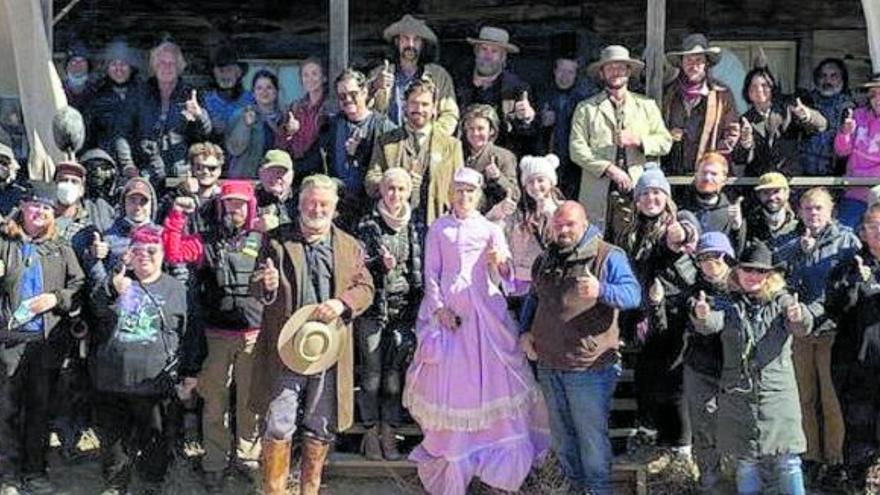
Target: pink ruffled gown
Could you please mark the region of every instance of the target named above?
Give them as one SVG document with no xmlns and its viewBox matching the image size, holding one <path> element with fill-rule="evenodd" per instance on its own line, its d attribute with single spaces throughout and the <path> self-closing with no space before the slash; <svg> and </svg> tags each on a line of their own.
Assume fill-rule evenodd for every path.
<svg viewBox="0 0 880 495">
<path fill-rule="evenodd" d="M 419 345 L 407 374 L 403 402 L 422 429 L 425 438 L 409 457 L 416 462 L 422 483 L 431 494 L 464 495 L 473 476 L 491 486 L 508 491 L 517 491 L 533 466 L 541 460 L 549 445 L 549 431 L 546 407 L 519 343 L 517 326 L 508 314 L 504 294 L 490 278 L 486 254 L 489 246 L 510 253 L 502 230 L 477 212 L 463 220 L 449 214 L 437 219 L 428 232 L 425 249 L 425 296 L 420 308 L 417 329 Z M 461 317 L 461 326 L 453 331 L 442 328 L 432 315 L 444 305 Z"/>
</svg>

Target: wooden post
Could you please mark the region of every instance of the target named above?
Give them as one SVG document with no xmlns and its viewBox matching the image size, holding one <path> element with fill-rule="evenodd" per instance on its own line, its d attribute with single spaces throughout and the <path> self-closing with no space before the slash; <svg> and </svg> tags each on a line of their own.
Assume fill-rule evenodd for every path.
<svg viewBox="0 0 880 495">
<path fill-rule="evenodd" d="M 646 47 L 644 55 L 646 64 L 646 87 L 647 95 L 655 100 L 658 105 L 662 105 L 663 79 L 665 56 L 665 42 L 666 0 L 647 0 L 646 37 Z"/>
<path fill-rule="evenodd" d="M 330 32 L 329 49 L 329 80 L 332 81 L 348 66 L 349 60 L 349 0 L 329 0 L 330 11 L 329 14 Z M 334 94 L 333 89 L 331 89 L 331 94 Z M 335 97 L 330 99 L 335 101 Z"/>
<path fill-rule="evenodd" d="M 54 30 L 53 28 L 54 24 L 53 19 L 54 16 L 53 11 L 53 0 L 42 0 L 40 1 L 43 16 L 44 28 L 45 28 L 50 57 L 54 54 L 53 34 Z"/>
<path fill-rule="evenodd" d="M 866 27 L 869 49 L 872 65 L 872 72 L 874 76 L 880 73 L 880 19 L 877 18 L 880 16 L 880 1 L 876 0 L 862 0 L 863 14 L 864 12 L 866 23 Z"/>
</svg>

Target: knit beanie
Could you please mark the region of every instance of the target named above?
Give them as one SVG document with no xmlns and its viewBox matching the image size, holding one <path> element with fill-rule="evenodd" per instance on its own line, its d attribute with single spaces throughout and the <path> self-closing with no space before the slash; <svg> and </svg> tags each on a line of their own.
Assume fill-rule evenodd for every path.
<svg viewBox="0 0 880 495">
<path fill-rule="evenodd" d="M 520 162 L 520 167 L 521 183 L 526 184 L 532 175 L 540 175 L 546 177 L 554 187 L 558 184 L 558 177 L 556 171 L 560 163 L 559 158 L 554 154 L 549 154 L 545 156 L 534 156 L 528 155 L 523 157 Z"/>
<path fill-rule="evenodd" d="M 669 198 L 671 195 L 671 187 L 663 172 L 660 168 L 659 164 L 655 162 L 647 162 L 644 167 L 644 171 L 635 186 L 635 198 L 638 198 L 650 188 L 661 189 Z"/>
</svg>

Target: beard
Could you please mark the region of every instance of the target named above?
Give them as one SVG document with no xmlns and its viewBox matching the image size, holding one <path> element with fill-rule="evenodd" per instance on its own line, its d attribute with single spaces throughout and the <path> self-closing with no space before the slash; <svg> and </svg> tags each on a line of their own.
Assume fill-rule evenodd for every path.
<svg viewBox="0 0 880 495">
<path fill-rule="evenodd" d="M 237 86 L 238 80 L 231 78 L 218 78 L 216 82 L 218 87 L 223 90 L 232 90 Z"/>
<path fill-rule="evenodd" d="M 818 89 L 821 95 L 825 97 L 830 97 L 834 96 L 838 94 L 842 91 L 842 86 L 838 86 L 833 84 L 821 84 Z"/>
<path fill-rule="evenodd" d="M 406 47 L 401 50 L 400 55 L 401 60 L 405 60 L 414 62 L 419 60 L 420 56 L 420 51 L 413 47 Z"/>
<path fill-rule="evenodd" d="M 497 75 L 502 71 L 504 63 L 500 61 L 489 60 L 477 58 L 475 66 L 475 70 L 478 75 L 482 77 L 488 77 Z"/>
</svg>

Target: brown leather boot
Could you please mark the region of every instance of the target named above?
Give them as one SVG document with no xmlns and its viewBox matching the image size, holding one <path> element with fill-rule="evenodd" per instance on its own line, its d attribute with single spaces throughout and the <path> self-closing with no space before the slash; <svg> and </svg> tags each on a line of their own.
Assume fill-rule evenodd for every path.
<svg viewBox="0 0 880 495">
<path fill-rule="evenodd" d="M 304 441 L 303 448 L 300 481 L 300 495 L 318 495 L 321 484 L 322 473 L 324 465 L 329 450 L 330 444 L 311 437 L 306 437 Z"/>
<path fill-rule="evenodd" d="M 263 467 L 263 495 L 287 495 L 287 482 L 290 469 L 290 455 L 291 441 L 281 441 L 270 439 L 264 439 L 262 449 Z"/>
<path fill-rule="evenodd" d="M 379 437 L 379 430 L 377 426 L 373 426 L 368 428 L 362 439 L 361 449 L 362 453 L 368 460 L 375 461 L 379 461 L 383 460 L 383 452 Z"/>
<path fill-rule="evenodd" d="M 399 451 L 397 445 L 397 439 L 395 435 L 395 429 L 390 424 L 384 423 L 381 426 L 381 434 L 380 441 L 383 455 L 386 460 L 393 461 L 398 461 L 404 457 Z"/>
</svg>

